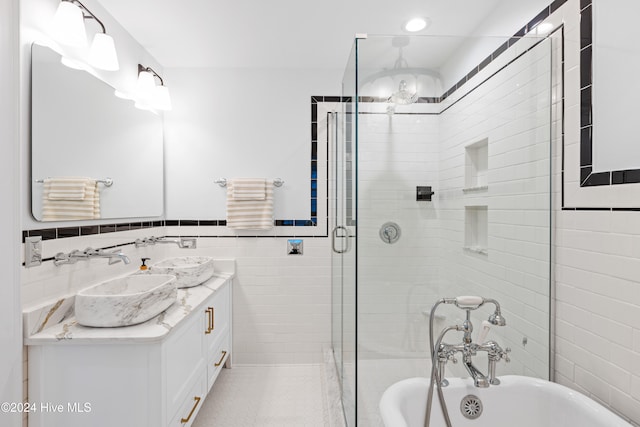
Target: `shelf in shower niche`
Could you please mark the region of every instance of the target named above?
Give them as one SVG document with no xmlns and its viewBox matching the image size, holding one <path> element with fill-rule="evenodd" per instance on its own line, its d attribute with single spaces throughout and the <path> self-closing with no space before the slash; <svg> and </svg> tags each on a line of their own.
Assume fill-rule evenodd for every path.
<svg viewBox="0 0 640 427">
<path fill-rule="evenodd" d="M 464 250 L 480 254 L 487 255 L 488 239 L 488 210 L 486 205 L 479 205 L 477 206 L 465 206 L 465 223 Z"/>
<path fill-rule="evenodd" d="M 484 255 L 488 255 L 488 249 L 483 247 L 472 247 L 464 246 L 463 249 L 464 250 L 466 251 Z"/>
<path fill-rule="evenodd" d="M 483 192 L 488 190 L 488 185 L 480 185 L 482 186 L 467 187 L 462 189 L 463 193 L 470 193 L 479 192 Z"/>
<path fill-rule="evenodd" d="M 488 138 L 483 139 L 465 147 L 465 188 L 473 188 L 486 187 L 488 182 Z"/>
</svg>

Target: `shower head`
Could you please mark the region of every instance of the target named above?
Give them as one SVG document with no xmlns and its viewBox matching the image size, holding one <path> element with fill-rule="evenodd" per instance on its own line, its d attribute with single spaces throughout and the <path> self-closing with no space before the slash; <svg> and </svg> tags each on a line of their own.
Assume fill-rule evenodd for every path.
<svg viewBox="0 0 640 427">
<path fill-rule="evenodd" d="M 407 82 L 404 80 L 400 80 L 398 91 L 393 93 L 389 98 L 388 101 L 393 103 L 397 105 L 407 105 L 415 103 L 417 100 L 417 93 L 412 93 L 407 90 Z"/>
<path fill-rule="evenodd" d="M 497 309 L 494 313 L 490 315 L 488 320 L 492 325 L 499 326 L 504 326 L 506 325 L 506 321 L 504 317 L 501 314 L 499 309 Z"/>
<path fill-rule="evenodd" d="M 494 313 L 491 314 L 488 319 L 489 323 L 496 326 L 505 326 L 506 324 L 506 319 L 502 316 L 501 311 L 500 305 L 499 304 L 496 300 L 492 299 L 485 299 L 485 302 L 493 303 L 495 305 L 495 309 Z"/>
</svg>

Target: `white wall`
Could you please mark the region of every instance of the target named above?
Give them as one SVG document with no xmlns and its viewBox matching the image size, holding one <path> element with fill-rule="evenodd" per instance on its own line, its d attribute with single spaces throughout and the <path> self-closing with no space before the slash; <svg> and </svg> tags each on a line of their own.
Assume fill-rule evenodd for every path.
<svg viewBox="0 0 640 427">
<path fill-rule="evenodd" d="M 168 69 L 167 82 L 171 82 L 174 110 L 165 114 L 166 148 L 166 219 L 225 219 L 225 190 L 213 182 L 218 178 L 251 177 L 280 178 L 285 181 L 284 186 L 275 190 L 275 219 L 308 219 L 310 210 L 311 110 L 311 95 L 335 95 L 340 93 L 341 70 L 279 69 Z"/>
<path fill-rule="evenodd" d="M 15 250 L 19 243 L 19 189 L 15 185 L 18 180 L 19 149 L 18 138 L 18 63 L 17 59 L 18 39 L 18 1 L 4 0 L 0 3 L 0 91 L 3 95 L 0 99 L 0 139 L 2 143 L 2 157 L 0 161 L 0 197 L 3 201 L 3 208 L 0 212 L 0 233 L 3 237 L 0 247 L 0 270 L 3 274 L 0 290 L 0 321 L 3 326 L 0 333 L 3 350 L 0 354 L 0 402 L 22 402 L 21 383 L 22 371 L 22 333 L 19 297 L 19 277 L 18 273 L 19 257 Z M 20 413 L 7 413 L 3 411 L 0 415 L 0 424 L 12 427 L 19 426 L 22 418 Z"/>
</svg>

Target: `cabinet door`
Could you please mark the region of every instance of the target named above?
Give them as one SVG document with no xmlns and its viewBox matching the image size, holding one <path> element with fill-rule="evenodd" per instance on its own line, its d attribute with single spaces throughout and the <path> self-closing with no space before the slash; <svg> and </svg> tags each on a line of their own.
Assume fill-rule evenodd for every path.
<svg viewBox="0 0 640 427">
<path fill-rule="evenodd" d="M 166 397 L 167 419 L 172 419 L 176 412 L 183 403 L 185 397 L 193 387 L 195 383 L 206 375 L 206 370 L 204 357 L 206 349 L 205 344 L 203 324 L 206 313 L 202 310 L 192 314 L 190 319 L 171 334 L 164 347 L 166 379 Z"/>
<path fill-rule="evenodd" d="M 186 395 L 183 402 L 170 422 L 169 427 L 188 427 L 192 425 L 203 403 L 207 393 L 206 384 L 206 379 L 203 377 L 196 382 L 191 390 Z"/>
<path fill-rule="evenodd" d="M 207 327 L 207 338 L 208 346 L 210 349 L 213 345 L 223 334 L 229 328 L 230 316 L 230 289 L 229 282 L 227 282 L 219 288 L 206 302 L 207 320 L 206 329 Z"/>
<path fill-rule="evenodd" d="M 207 368 L 208 388 L 211 388 L 216 377 L 230 353 L 230 312 L 230 286 L 228 282 L 217 290 L 207 303 L 207 308 L 209 308 L 211 313 L 211 331 L 207 336 L 207 355 L 206 362 Z"/>
</svg>

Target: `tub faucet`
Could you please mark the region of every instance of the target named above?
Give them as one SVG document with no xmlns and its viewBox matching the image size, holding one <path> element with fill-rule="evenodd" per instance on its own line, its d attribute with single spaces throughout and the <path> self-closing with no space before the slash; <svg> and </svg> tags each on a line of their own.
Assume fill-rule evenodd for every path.
<svg viewBox="0 0 640 427">
<path fill-rule="evenodd" d="M 434 361 L 437 360 L 439 377 L 441 386 L 447 386 L 448 382 L 444 377 L 445 366 L 447 362 L 457 363 L 456 354 L 461 353 L 464 366 L 473 380 L 475 386 L 483 388 L 500 384 L 495 374 L 496 363 L 501 360 L 510 361 L 508 354 L 511 350 L 508 348 L 502 349 L 496 341 L 483 342 L 491 325 L 503 326 L 507 323 L 502 316 L 498 302 L 494 300 L 477 297 L 459 297 L 454 299 L 443 299 L 442 302 L 453 304 L 466 311 L 466 317 L 462 324 L 447 328 L 447 330 L 456 330 L 464 333 L 462 342 L 457 344 L 450 344 L 442 343 L 441 338 L 436 349 Z M 494 304 L 496 308 L 488 321 L 483 321 L 483 329 L 480 334 L 478 342 L 473 342 L 472 338 L 473 326 L 470 316 L 471 311 L 476 309 L 486 303 Z M 473 356 L 476 356 L 478 351 L 488 352 L 488 371 L 486 376 L 473 364 Z M 441 334 L 442 339 L 445 334 Z"/>
<path fill-rule="evenodd" d="M 487 377 L 473 365 L 471 355 L 477 353 L 474 351 L 465 351 L 463 358 L 463 363 L 466 369 L 470 375 L 473 379 L 475 387 L 485 388 L 489 386 L 489 381 Z"/>
</svg>

